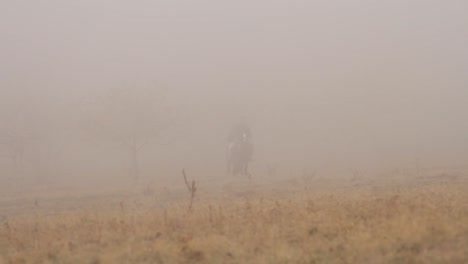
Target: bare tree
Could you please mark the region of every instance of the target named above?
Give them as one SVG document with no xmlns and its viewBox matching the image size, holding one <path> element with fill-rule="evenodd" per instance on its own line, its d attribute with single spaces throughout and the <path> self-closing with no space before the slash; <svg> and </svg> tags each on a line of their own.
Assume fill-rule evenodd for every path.
<svg viewBox="0 0 468 264">
<path fill-rule="evenodd" d="M 129 155 L 131 175 L 134 180 L 138 181 L 140 174 L 140 155 L 142 150 L 154 140 L 160 138 L 164 132 L 166 132 L 173 122 L 174 116 L 166 101 L 166 90 L 148 87 L 134 87 L 136 88 L 118 89 L 112 89 L 108 95 L 99 100 L 100 109 L 93 119 L 100 139 L 107 140 L 116 143 L 124 149 Z"/>
<path fill-rule="evenodd" d="M 37 117 L 32 109 L 18 107 L 17 109 L 13 108 L 10 109 L 2 115 L 2 123 L 0 126 L 0 156 L 11 160 L 14 166 L 14 172 L 17 176 L 22 175 L 23 171 L 25 154 L 38 139 L 39 137 L 39 133 L 37 125 Z"/>
</svg>

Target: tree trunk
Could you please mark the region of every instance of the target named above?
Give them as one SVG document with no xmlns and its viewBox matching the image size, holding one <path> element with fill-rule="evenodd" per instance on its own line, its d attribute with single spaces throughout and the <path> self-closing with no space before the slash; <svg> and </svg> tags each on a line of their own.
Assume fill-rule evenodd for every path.
<svg viewBox="0 0 468 264">
<path fill-rule="evenodd" d="M 137 182 L 139 181 L 140 173 L 139 163 L 138 156 L 138 150 L 135 148 L 134 147 L 131 151 L 131 175 L 135 182 Z"/>
</svg>

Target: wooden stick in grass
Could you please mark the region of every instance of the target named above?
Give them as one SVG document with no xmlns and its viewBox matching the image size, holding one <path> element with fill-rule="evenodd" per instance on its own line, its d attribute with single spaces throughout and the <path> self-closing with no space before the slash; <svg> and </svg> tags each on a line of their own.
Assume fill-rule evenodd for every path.
<svg viewBox="0 0 468 264">
<path fill-rule="evenodd" d="M 190 185 L 186 175 L 185 169 L 183 169 L 182 172 L 184 180 L 185 183 L 188 189 L 188 190 L 191 194 L 191 198 L 189 207 L 189 211 L 191 211 L 192 210 L 193 202 L 196 192 L 196 188 L 194 179 L 191 184 L 192 185 Z"/>
</svg>

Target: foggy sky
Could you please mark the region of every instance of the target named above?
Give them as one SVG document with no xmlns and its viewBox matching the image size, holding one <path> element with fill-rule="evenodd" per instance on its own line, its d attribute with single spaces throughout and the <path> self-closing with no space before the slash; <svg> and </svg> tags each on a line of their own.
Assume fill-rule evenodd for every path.
<svg viewBox="0 0 468 264">
<path fill-rule="evenodd" d="M 468 151 L 468 2 L 459 0 L 445 1 L 402 0 L 392 1 L 301 1 L 251 0 L 247 1 L 117 0 L 50 0 L 0 2 L 0 112 L 3 120 L 24 120 L 18 129 L 39 130 L 65 154 L 56 163 L 88 165 L 106 163 L 109 168 L 121 156 L 107 161 L 95 157 L 116 153 L 116 149 L 96 150 L 84 117 L 93 113 L 93 104 L 115 87 L 130 89 L 137 86 L 164 88 L 168 90 L 168 100 L 178 114 L 177 125 L 172 129 L 173 143 L 164 146 L 154 145 L 147 149 L 143 159 L 147 166 L 180 168 L 189 164 L 201 170 L 209 164 L 217 168 L 223 166 L 224 141 L 230 126 L 245 115 L 252 126 L 256 148 L 255 160 L 257 172 L 272 163 L 314 169 L 325 167 L 387 167 L 409 166 L 417 159 L 429 166 L 466 166 Z"/>
</svg>

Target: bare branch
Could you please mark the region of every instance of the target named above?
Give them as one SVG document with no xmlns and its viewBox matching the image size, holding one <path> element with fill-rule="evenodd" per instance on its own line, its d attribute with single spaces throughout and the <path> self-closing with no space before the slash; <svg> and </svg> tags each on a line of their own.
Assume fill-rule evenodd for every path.
<svg viewBox="0 0 468 264">
<path fill-rule="evenodd" d="M 182 172 L 185 183 L 187 188 L 188 188 L 189 192 L 193 191 L 192 190 L 190 185 L 189 185 L 185 171 L 185 169 L 183 169 Z"/>
<path fill-rule="evenodd" d="M 195 196 L 197 188 L 196 190 L 196 188 L 195 181 L 193 180 L 191 185 L 190 185 L 185 172 L 185 169 L 183 169 L 182 172 L 184 180 L 185 183 L 188 189 L 191 194 L 190 202 L 188 210 L 191 211 L 192 209 L 193 203 Z"/>
</svg>

